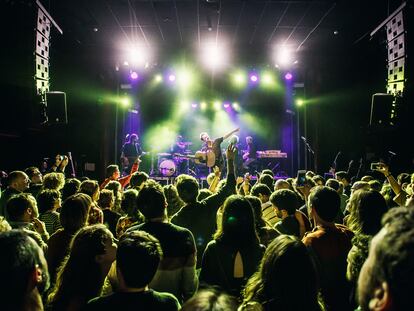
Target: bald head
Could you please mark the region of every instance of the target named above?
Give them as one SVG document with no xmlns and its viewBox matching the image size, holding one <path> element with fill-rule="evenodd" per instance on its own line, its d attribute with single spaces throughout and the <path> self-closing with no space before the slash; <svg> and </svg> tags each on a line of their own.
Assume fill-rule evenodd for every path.
<svg viewBox="0 0 414 311">
<path fill-rule="evenodd" d="M 290 185 L 286 180 L 282 179 L 278 179 L 275 184 L 274 188 L 275 192 L 277 190 L 286 189 L 290 189 Z"/>
<path fill-rule="evenodd" d="M 10 187 L 18 191 L 22 192 L 29 188 L 30 179 L 29 178 L 27 174 L 22 171 L 13 171 L 8 175 L 9 187 Z"/>
</svg>

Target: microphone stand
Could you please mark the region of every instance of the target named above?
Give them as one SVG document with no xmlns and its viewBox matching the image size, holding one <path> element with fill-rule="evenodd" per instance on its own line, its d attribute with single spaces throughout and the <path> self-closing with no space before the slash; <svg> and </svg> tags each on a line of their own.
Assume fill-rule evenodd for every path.
<svg viewBox="0 0 414 311">
<path fill-rule="evenodd" d="M 308 170 L 308 164 L 307 166 L 308 158 L 308 154 L 310 155 L 310 159 L 312 159 L 312 155 L 314 155 L 314 150 L 313 150 L 305 137 L 301 136 L 302 139 L 305 145 L 305 148 L 307 152 L 305 154 L 305 169 Z"/>
</svg>

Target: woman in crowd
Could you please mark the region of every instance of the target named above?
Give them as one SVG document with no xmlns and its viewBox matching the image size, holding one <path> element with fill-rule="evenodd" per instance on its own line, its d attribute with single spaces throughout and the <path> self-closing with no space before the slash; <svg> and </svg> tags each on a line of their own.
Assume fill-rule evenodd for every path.
<svg viewBox="0 0 414 311">
<path fill-rule="evenodd" d="M 60 214 L 60 223 L 63 228 L 56 231 L 48 240 L 48 248 L 46 254 L 46 258 L 48 263 L 48 267 L 52 282 L 55 280 L 56 273 L 58 268 L 62 263 L 65 257 L 69 252 L 69 246 L 72 239 L 78 230 L 87 225 L 88 221 L 90 207 L 92 204 L 92 200 L 88 195 L 79 193 L 68 197 L 63 203 Z"/>
<path fill-rule="evenodd" d="M 230 294 L 238 297 L 246 281 L 256 270 L 263 254 L 265 248 L 260 243 L 256 230 L 254 216 L 252 208 L 248 200 L 239 195 L 231 195 L 225 202 L 221 222 L 214 236 L 214 238 L 207 246 L 203 254 L 200 278 L 200 282 L 209 285 L 217 285 Z"/>
<path fill-rule="evenodd" d="M 138 195 L 138 191 L 134 189 L 129 189 L 123 193 L 123 198 L 121 204 L 121 209 L 126 215 L 119 218 L 116 228 L 116 234 L 119 238 L 128 228 L 141 223 L 144 221 L 144 217 L 140 212 L 137 207 L 136 200 Z"/>
<path fill-rule="evenodd" d="M 58 275 L 56 284 L 48 298 L 48 304 L 51 310 L 82 310 L 89 300 L 100 295 L 104 281 L 113 261 L 115 260 L 117 247 L 112 234 L 104 225 L 94 225 L 82 228 L 75 236 L 72 242 L 69 255 L 60 269 Z"/>
<path fill-rule="evenodd" d="M 103 222 L 103 213 L 101 209 L 99 208 L 98 203 L 100 192 L 99 183 L 95 180 L 86 180 L 81 183 L 79 190 L 79 193 L 83 193 L 88 195 L 92 198 L 93 203 L 90 209 L 89 222 L 89 224 L 102 224 Z"/>
<path fill-rule="evenodd" d="M 281 235 L 270 243 L 264 255 L 258 270 L 248 281 L 243 294 L 243 303 L 239 310 L 269 310 L 300 311 L 304 310 L 311 311 L 319 311 L 323 310 L 318 300 L 317 274 L 312 260 L 305 245 L 296 237 L 285 235 Z"/>
</svg>

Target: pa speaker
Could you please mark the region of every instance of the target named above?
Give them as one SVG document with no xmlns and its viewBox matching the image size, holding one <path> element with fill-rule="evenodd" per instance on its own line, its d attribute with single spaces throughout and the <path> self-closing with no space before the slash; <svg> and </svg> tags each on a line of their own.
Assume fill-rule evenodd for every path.
<svg viewBox="0 0 414 311">
<path fill-rule="evenodd" d="M 396 115 L 395 108 L 395 98 L 393 95 L 384 93 L 377 93 L 372 95 L 371 107 L 370 122 L 370 126 L 387 126 L 394 125 Z"/>
<path fill-rule="evenodd" d="M 50 124 L 67 124 L 67 117 L 66 94 L 64 92 L 55 91 L 51 92 L 46 92 L 46 112 L 49 125 Z"/>
</svg>

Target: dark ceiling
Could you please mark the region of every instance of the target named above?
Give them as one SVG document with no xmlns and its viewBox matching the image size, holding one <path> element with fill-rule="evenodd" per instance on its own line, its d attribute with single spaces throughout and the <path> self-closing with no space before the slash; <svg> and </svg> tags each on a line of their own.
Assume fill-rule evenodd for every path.
<svg viewBox="0 0 414 311">
<path fill-rule="evenodd" d="M 127 42 L 149 46 L 185 46 L 196 47 L 212 41 L 232 45 L 249 45 L 262 48 L 266 46 L 285 45 L 297 50 L 314 48 L 337 35 L 346 37 L 352 43 L 371 30 L 386 17 L 388 12 L 398 5 L 401 1 L 285 1 L 237 0 L 157 0 L 153 1 L 139 0 L 99 0 L 47 1 L 42 1 L 63 29 L 66 35 L 78 44 L 88 46 L 111 47 L 116 49 L 120 42 Z"/>
</svg>

